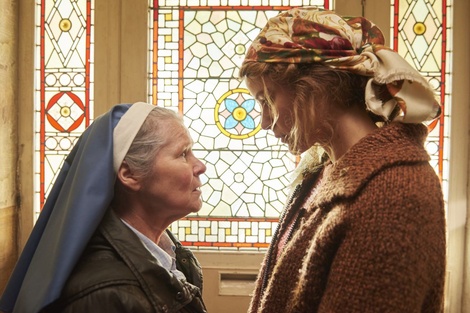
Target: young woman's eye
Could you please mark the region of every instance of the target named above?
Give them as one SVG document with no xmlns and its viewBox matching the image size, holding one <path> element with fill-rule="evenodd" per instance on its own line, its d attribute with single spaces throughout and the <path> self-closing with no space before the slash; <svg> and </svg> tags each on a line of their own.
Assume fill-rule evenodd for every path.
<svg viewBox="0 0 470 313">
<path fill-rule="evenodd" d="M 262 99 L 264 100 L 260 100 L 258 101 L 260 105 L 261 109 L 265 109 L 267 107 L 268 103 L 266 99 Z"/>
</svg>

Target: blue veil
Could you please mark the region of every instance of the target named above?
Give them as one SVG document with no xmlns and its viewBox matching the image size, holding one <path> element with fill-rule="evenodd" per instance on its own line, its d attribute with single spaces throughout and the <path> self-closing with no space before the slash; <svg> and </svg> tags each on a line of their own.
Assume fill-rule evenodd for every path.
<svg viewBox="0 0 470 313">
<path fill-rule="evenodd" d="M 37 221 L 12 274 L 0 301 L 0 311 L 9 312 L 37 312 L 58 298 L 65 283 L 89 240 L 99 224 L 107 209 L 113 197 L 116 176 L 113 167 L 113 130 L 121 118 L 131 106 L 129 103 L 115 106 L 109 111 L 95 120 L 83 133 L 66 159 Z"/>
</svg>

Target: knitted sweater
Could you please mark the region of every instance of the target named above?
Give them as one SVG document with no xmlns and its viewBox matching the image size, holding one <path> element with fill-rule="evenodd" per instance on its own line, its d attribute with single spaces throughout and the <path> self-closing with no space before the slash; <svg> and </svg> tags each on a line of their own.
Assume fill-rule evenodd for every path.
<svg viewBox="0 0 470 313">
<path fill-rule="evenodd" d="M 292 201 L 288 204 L 264 261 L 258 278 L 249 312 L 283 313 L 297 312 L 443 312 L 445 265 L 445 216 L 443 199 L 440 182 L 429 162 L 429 157 L 423 146 L 427 133 L 425 125 L 392 123 L 363 138 L 336 163 L 328 176 L 324 178 L 313 203 L 308 207 L 301 208 L 304 199 L 315 182 L 318 173 L 306 175 L 301 185 L 294 193 Z M 277 240 L 289 224 L 291 217 L 301 209 L 295 230 L 283 250 L 276 261 Z"/>
</svg>

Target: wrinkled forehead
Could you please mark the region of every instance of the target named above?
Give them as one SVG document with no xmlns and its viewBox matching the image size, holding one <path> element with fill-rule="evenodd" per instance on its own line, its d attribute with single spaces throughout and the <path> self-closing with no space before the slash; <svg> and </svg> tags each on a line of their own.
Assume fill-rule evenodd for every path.
<svg viewBox="0 0 470 313">
<path fill-rule="evenodd" d="M 165 143 L 171 142 L 182 141 L 193 143 L 190 133 L 188 129 L 184 124 L 183 120 L 179 118 L 169 118 L 162 121 L 159 126 L 159 135 L 163 138 Z"/>
</svg>

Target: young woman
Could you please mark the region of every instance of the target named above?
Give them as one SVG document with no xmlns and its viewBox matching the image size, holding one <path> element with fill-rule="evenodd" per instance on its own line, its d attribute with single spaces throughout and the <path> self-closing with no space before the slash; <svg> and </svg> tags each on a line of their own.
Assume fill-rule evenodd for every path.
<svg viewBox="0 0 470 313">
<path fill-rule="evenodd" d="M 293 153 L 303 154 L 296 185 L 281 217 L 280 222 L 260 271 L 249 312 L 441 312 L 443 308 L 445 265 L 445 223 L 444 206 L 440 182 L 429 162 L 429 156 L 424 147 L 428 128 L 421 123 L 436 118 L 441 111 L 428 82 L 397 54 L 384 46 L 383 35 L 377 27 L 365 18 L 342 17 L 330 11 L 309 7 L 289 10 L 271 19 L 253 42 L 240 69 L 240 75 L 262 108 L 262 128 L 270 130 L 287 145 Z"/>
<path fill-rule="evenodd" d="M 118 105 L 96 120 L 83 134 L 65 162 L 6 289 L 1 300 L 0 311 L 10 312 L 206 312 L 202 297 L 202 273 L 199 264 L 189 249 L 183 247 L 167 228 L 174 221 L 200 209 L 202 205 L 199 176 L 205 172 L 206 166 L 191 153 L 193 142 L 181 118 L 173 111 L 144 103 L 129 105 Z"/>
</svg>

